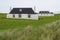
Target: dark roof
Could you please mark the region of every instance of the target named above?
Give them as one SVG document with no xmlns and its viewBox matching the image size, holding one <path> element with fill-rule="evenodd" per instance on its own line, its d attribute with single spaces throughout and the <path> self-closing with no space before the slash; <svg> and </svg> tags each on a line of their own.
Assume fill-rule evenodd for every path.
<svg viewBox="0 0 60 40">
<path fill-rule="evenodd" d="M 51 13 L 48 11 L 41 11 L 38 13 Z"/>
<path fill-rule="evenodd" d="M 45 11 L 39 11 L 39 14 L 53 14 L 53 12 Z"/>
<path fill-rule="evenodd" d="M 35 13 L 34 12 L 32 8 L 13 8 L 10 13 L 11 14 L 37 14 Z"/>
<path fill-rule="evenodd" d="M 53 14 L 53 12 L 50 13 Z"/>
</svg>

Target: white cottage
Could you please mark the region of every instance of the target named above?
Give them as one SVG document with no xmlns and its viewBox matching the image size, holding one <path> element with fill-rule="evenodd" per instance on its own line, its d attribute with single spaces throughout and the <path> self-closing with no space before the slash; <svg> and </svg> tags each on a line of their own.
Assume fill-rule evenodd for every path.
<svg viewBox="0 0 60 40">
<path fill-rule="evenodd" d="M 39 14 L 39 16 L 54 16 L 54 13 L 53 12 L 45 11 L 40 11 Z"/>
<path fill-rule="evenodd" d="M 27 19 L 38 20 L 38 14 L 34 12 L 32 8 L 13 8 L 9 14 L 7 14 L 7 18 L 11 18 L 22 19 Z"/>
</svg>

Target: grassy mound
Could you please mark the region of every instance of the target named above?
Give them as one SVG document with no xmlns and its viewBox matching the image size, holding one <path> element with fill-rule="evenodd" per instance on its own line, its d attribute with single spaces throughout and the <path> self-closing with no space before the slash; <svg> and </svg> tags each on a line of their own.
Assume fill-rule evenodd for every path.
<svg viewBox="0 0 60 40">
<path fill-rule="evenodd" d="M 51 23 L 45 25 L 47 26 L 41 27 L 40 26 L 35 28 L 32 26 L 28 26 L 22 29 L 18 28 L 20 29 L 16 29 L 10 30 L 11 29 L 7 30 L 4 30 L 0 31 L 0 40 L 60 40 L 60 21 L 58 21 Z M 21 31 L 20 32 L 20 30 L 21 30 Z"/>
</svg>

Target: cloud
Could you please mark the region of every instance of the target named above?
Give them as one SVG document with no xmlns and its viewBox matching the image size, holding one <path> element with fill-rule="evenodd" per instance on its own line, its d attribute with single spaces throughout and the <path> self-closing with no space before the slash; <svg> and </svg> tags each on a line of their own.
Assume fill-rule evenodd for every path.
<svg viewBox="0 0 60 40">
<path fill-rule="evenodd" d="M 11 11 L 9 9 L 11 6 L 12 8 L 15 7 L 32 7 L 34 10 L 34 6 L 36 6 L 36 11 L 45 10 L 47 10 L 55 12 L 59 12 L 60 8 L 60 0 L 1 0 L 0 3 L 0 13 L 1 11 L 4 12 L 6 11 L 7 12 Z"/>
</svg>

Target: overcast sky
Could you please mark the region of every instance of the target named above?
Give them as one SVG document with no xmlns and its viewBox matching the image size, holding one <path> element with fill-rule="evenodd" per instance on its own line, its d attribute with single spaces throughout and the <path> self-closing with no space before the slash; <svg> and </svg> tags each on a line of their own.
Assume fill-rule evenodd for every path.
<svg viewBox="0 0 60 40">
<path fill-rule="evenodd" d="M 53 12 L 58 13 L 60 12 L 60 0 L 0 0 L 0 12 L 5 12 L 9 13 L 10 10 L 9 10 L 11 6 L 11 8 L 16 7 L 32 7 L 34 10 L 34 5 L 36 8 L 36 12 L 43 11 L 41 10 L 45 11 L 49 11 Z"/>
</svg>

